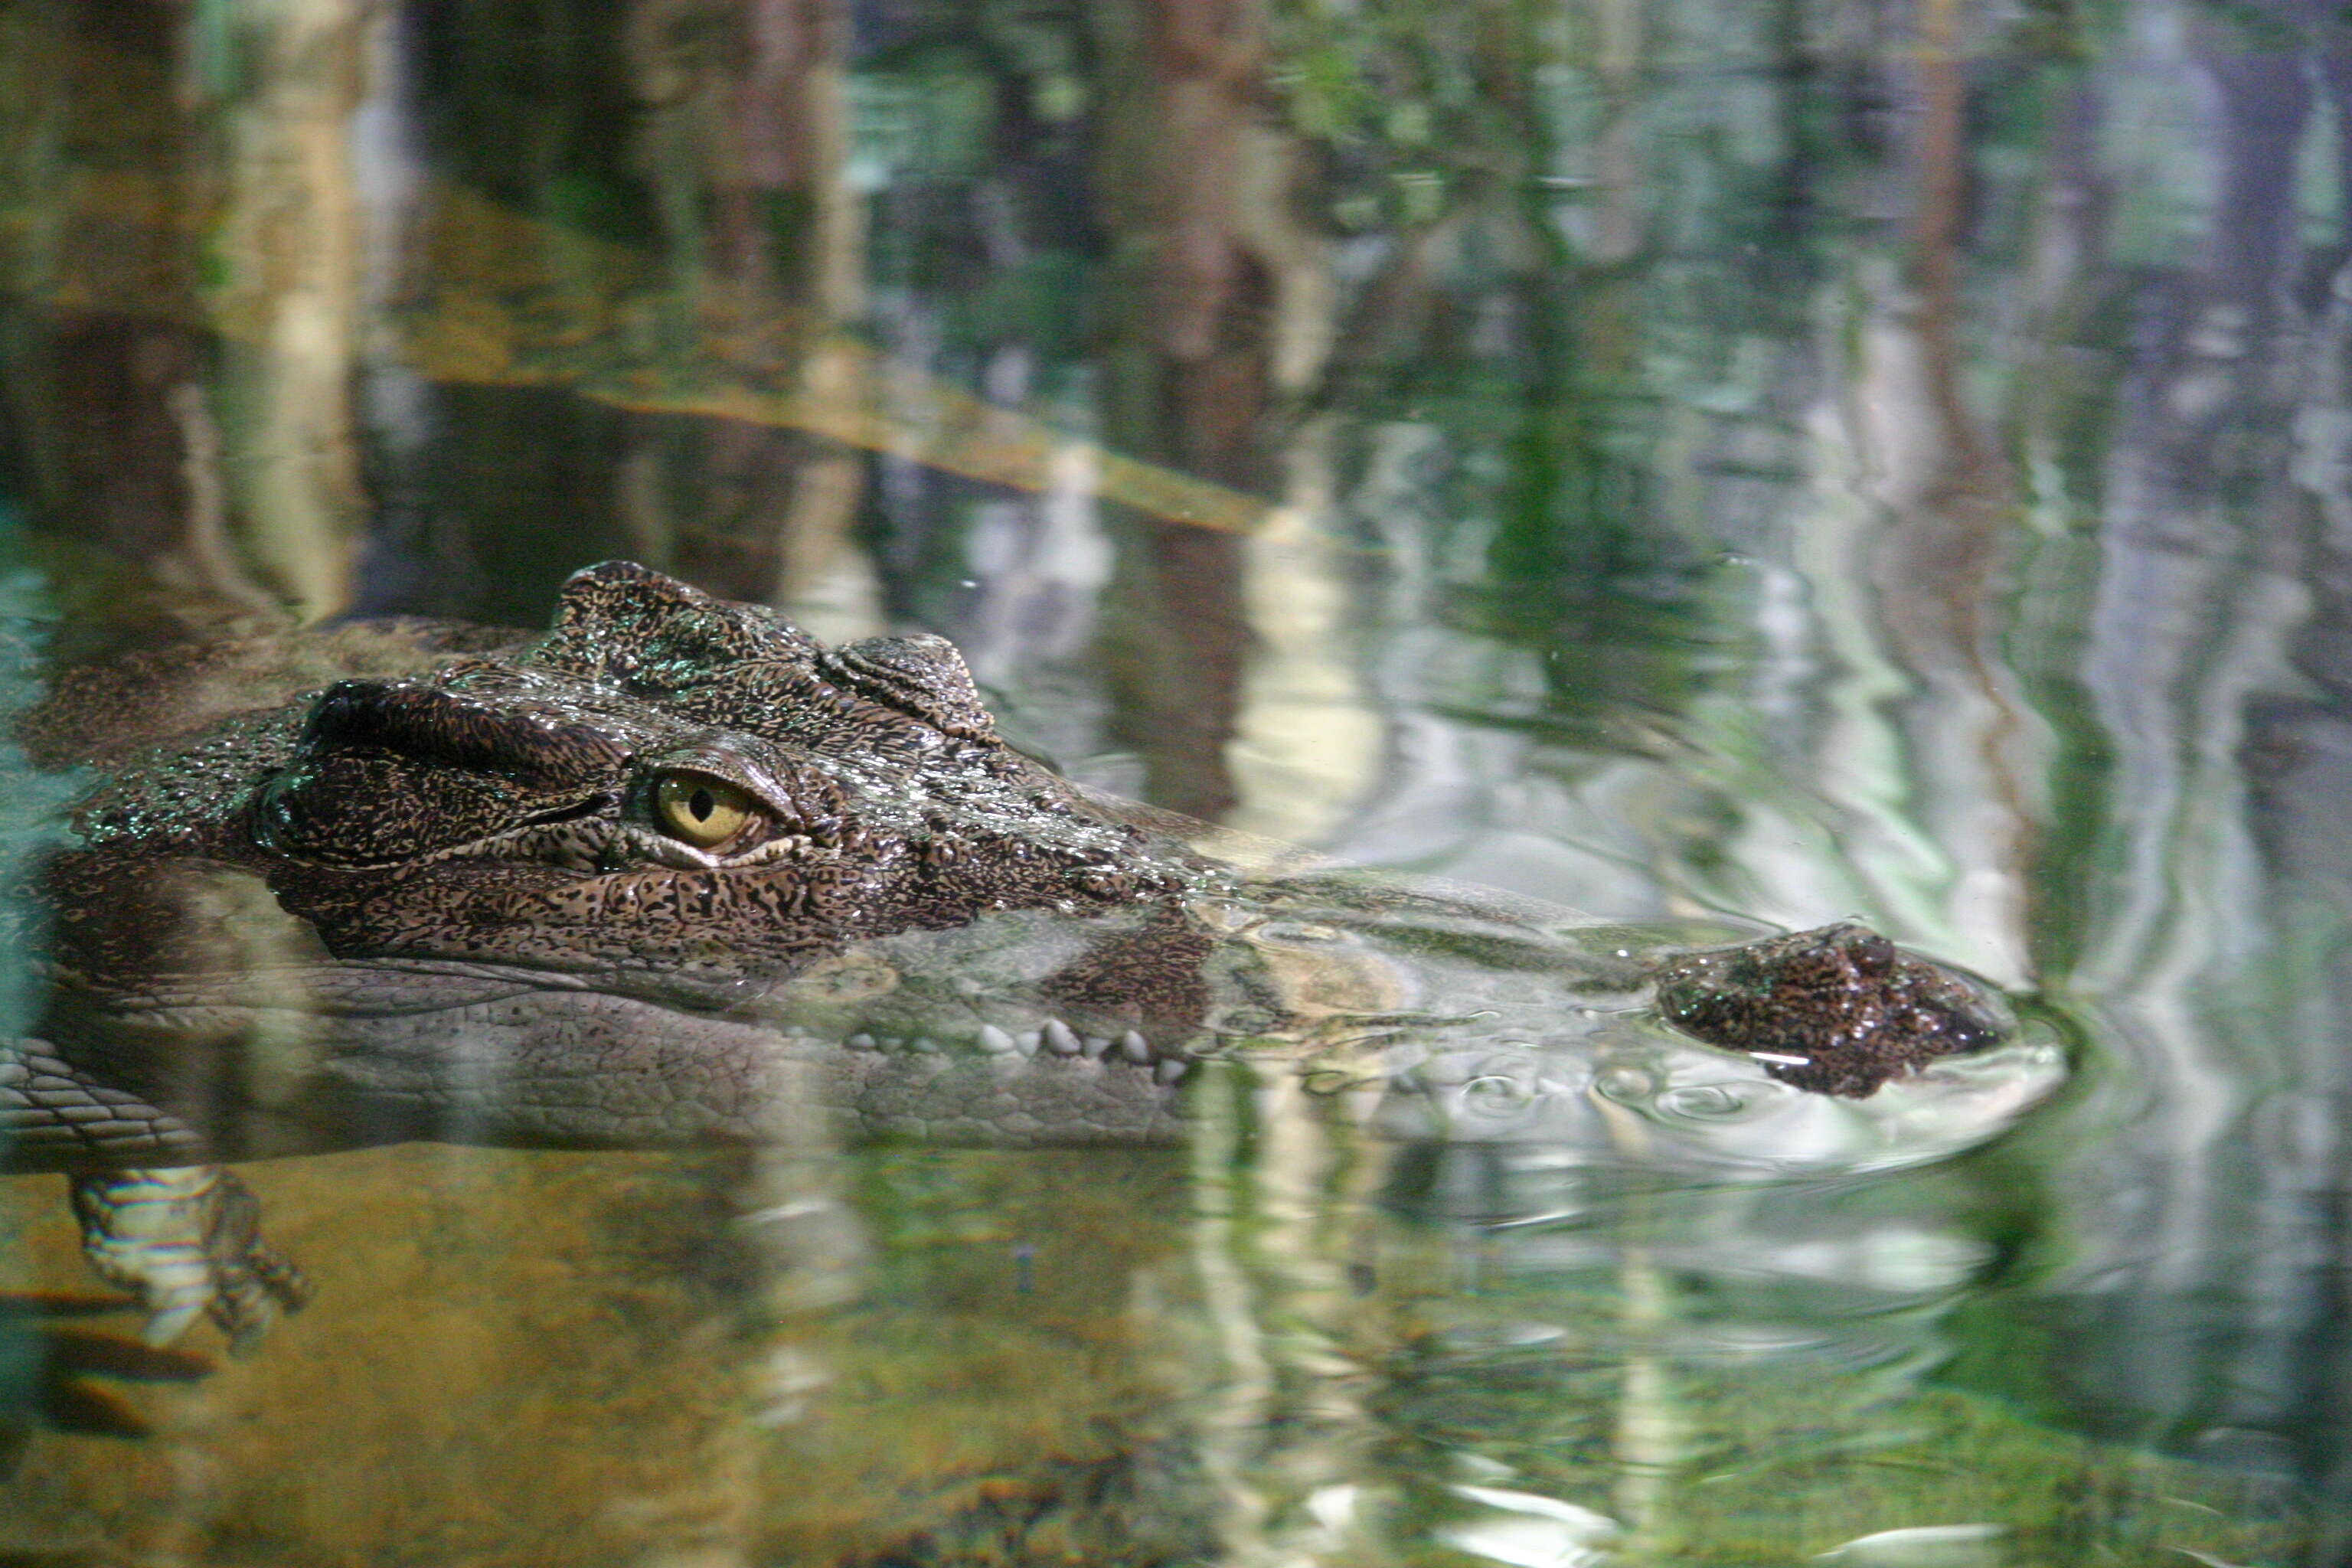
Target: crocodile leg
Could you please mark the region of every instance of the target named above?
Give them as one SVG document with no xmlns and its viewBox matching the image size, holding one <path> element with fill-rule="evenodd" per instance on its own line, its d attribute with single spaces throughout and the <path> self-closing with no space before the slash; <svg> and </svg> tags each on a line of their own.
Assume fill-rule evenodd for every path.
<svg viewBox="0 0 2352 1568">
<path fill-rule="evenodd" d="M 131 1292 L 148 1317 L 143 1337 L 160 1346 L 178 1337 L 199 1314 L 209 1312 L 238 1351 L 248 1349 L 276 1317 L 300 1305 L 308 1292 L 299 1270 L 260 1239 L 258 1204 L 247 1188 L 226 1170 L 201 1163 L 204 1142 L 190 1129 L 134 1094 L 95 1081 L 66 1061 L 45 1040 L 21 1037 L 0 1042 L 0 1168 L 68 1169 L 86 1259 L 101 1280 Z"/>
<path fill-rule="evenodd" d="M 299 1270 L 260 1238 L 258 1200 L 232 1173 L 215 1165 L 190 1165 L 172 1168 L 83 1173 L 71 1177 L 72 1204 L 82 1230 L 84 1256 L 100 1279 L 133 1293 L 147 1314 L 145 1340 L 159 1346 L 175 1340 L 200 1313 L 208 1313 L 229 1337 L 233 1353 L 247 1353 L 281 1313 L 299 1309 L 310 1290 Z"/>
<path fill-rule="evenodd" d="M 175 1163 L 203 1158 L 203 1142 L 193 1131 L 131 1092 L 94 1080 L 65 1060 L 47 1041 L 31 1037 L 0 1038 L 0 1171 L 57 1169 L 80 1166 Z"/>
</svg>

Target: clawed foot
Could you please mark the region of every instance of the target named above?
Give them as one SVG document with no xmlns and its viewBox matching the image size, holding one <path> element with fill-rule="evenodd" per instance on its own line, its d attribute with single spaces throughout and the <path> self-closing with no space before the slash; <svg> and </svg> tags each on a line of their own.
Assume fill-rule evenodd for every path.
<svg viewBox="0 0 2352 1568">
<path fill-rule="evenodd" d="M 86 1259 L 99 1278 L 134 1295 L 147 1317 L 142 1338 L 158 1347 L 176 1340 L 201 1315 L 209 1315 L 228 1337 L 232 1354 L 247 1353 L 279 1315 L 299 1309 L 310 1290 L 299 1269 L 260 1238 L 258 1201 L 232 1173 L 214 1165 L 78 1174 L 72 1178 L 72 1201 L 80 1226 Z"/>
</svg>

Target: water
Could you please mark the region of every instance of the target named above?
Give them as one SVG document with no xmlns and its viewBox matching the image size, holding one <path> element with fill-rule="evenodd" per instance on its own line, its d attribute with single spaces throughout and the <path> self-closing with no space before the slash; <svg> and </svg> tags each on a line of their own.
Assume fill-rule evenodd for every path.
<svg viewBox="0 0 2352 1568">
<path fill-rule="evenodd" d="M 1707 1159 L 1597 1159 L 1591 1132 L 1475 1146 L 1370 1137 L 1303 1087 L 1229 1098 L 1186 1151 L 576 1153 L 407 1145 L 250 1166 L 273 1239 L 313 1276 L 316 1302 L 241 1360 L 204 1330 L 157 1352 L 92 1292 L 53 1177 L 8 1178 L 0 1226 L 0 1563 L 2297 1563 L 2347 1562 L 2346 1057 L 2352 285 L 2352 26 L 2320 0 L 2084 5 L 1571 0 L 1559 6 L 1001 5 L 111 5 L 19 0 L 0 12 L 0 461 L 11 703 L 68 661 L 180 625 L 408 612 L 535 625 L 571 568 L 631 555 L 841 637 L 905 625 L 956 637 L 1012 735 L 1086 781 L 1363 863 L 1531 894 L 1618 922 L 1738 919 L 1795 928 L 1853 916 L 2012 987 L 2074 1075 L 2006 1135 L 1919 1161 L 1785 1163 L 1804 1136 L 1717 1083 L 1609 1080 Z M 72 784 L 10 762 L 9 848 L 36 853 Z"/>
</svg>

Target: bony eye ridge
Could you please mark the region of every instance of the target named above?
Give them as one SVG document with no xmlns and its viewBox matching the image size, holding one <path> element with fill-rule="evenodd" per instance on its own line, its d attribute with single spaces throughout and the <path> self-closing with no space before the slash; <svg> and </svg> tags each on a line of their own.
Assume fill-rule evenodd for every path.
<svg viewBox="0 0 2352 1568">
<path fill-rule="evenodd" d="M 659 777 L 655 789 L 655 815 L 658 826 L 667 834 L 705 852 L 748 846 L 761 837 L 767 817 L 757 801 L 739 787 L 706 774 L 676 772 Z"/>
</svg>

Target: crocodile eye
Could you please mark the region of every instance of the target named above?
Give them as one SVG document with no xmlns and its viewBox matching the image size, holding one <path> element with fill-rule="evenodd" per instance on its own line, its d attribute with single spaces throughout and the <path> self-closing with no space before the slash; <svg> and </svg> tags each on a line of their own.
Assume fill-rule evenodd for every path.
<svg viewBox="0 0 2352 1568">
<path fill-rule="evenodd" d="M 723 781 L 703 774 L 678 773 L 661 776 L 656 787 L 655 808 L 659 826 L 667 832 L 698 849 L 717 850 L 747 835 L 764 818 L 759 805 L 746 792 Z"/>
</svg>

